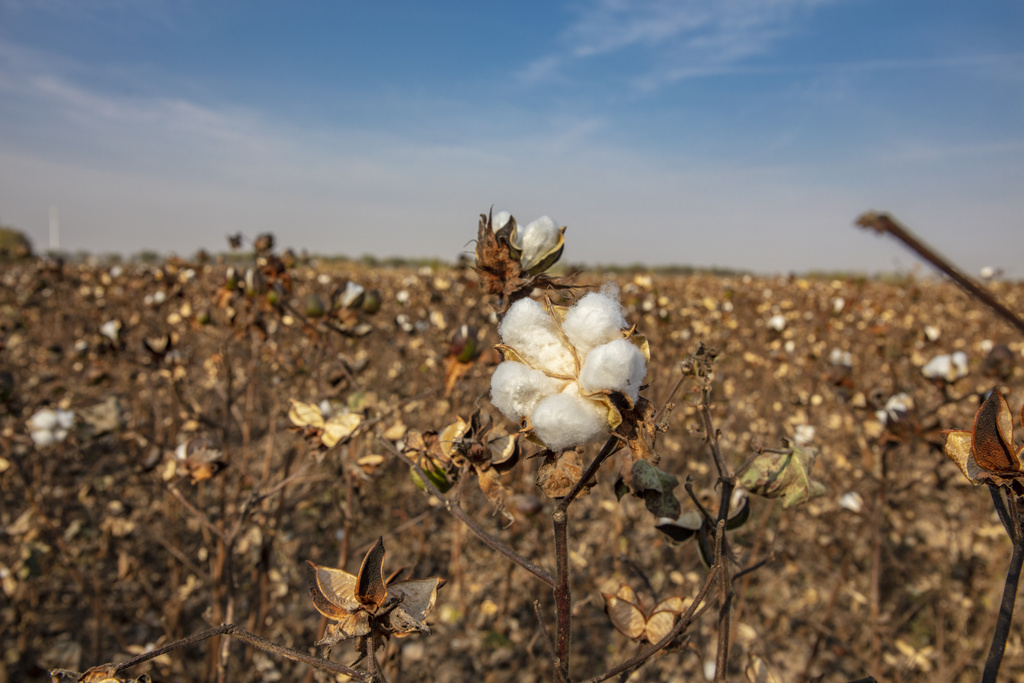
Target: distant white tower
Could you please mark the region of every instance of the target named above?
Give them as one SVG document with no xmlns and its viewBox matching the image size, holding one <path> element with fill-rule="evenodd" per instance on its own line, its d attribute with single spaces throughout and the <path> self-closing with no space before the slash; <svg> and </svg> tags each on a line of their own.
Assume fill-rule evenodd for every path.
<svg viewBox="0 0 1024 683">
<path fill-rule="evenodd" d="M 60 247 L 59 222 L 59 214 L 57 206 L 49 206 L 49 247 L 50 251 L 55 252 L 59 251 Z"/>
</svg>

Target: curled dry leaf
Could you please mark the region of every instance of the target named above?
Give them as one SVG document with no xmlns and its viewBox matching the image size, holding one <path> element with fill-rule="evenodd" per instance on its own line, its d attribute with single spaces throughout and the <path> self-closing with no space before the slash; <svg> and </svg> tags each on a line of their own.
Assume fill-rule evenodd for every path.
<svg viewBox="0 0 1024 683">
<path fill-rule="evenodd" d="M 358 429 L 362 422 L 362 416 L 358 413 L 350 412 L 337 415 L 325 419 L 320 407 L 314 404 L 290 399 L 291 405 L 288 415 L 291 422 L 296 426 L 318 435 L 319 439 L 324 446 L 331 448 L 349 437 Z"/>
<path fill-rule="evenodd" d="M 681 506 L 673 491 L 678 485 L 678 480 L 674 475 L 664 472 L 644 459 L 637 459 L 630 468 L 628 478 L 624 478 L 624 483 L 631 490 L 634 495 L 643 499 L 649 512 L 658 518 L 676 519 L 681 515 Z"/>
<path fill-rule="evenodd" d="M 301 402 L 294 399 L 290 399 L 291 405 L 288 416 L 292 423 L 299 427 L 311 427 L 317 429 L 323 428 L 324 422 L 322 412 L 316 404 Z"/>
</svg>

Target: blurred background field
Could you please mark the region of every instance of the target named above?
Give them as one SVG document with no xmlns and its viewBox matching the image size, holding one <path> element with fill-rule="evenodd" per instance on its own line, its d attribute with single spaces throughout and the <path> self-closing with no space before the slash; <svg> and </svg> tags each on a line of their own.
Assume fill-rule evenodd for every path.
<svg viewBox="0 0 1024 683">
<path fill-rule="evenodd" d="M 0 587 L 0 680 L 45 680 L 49 668 L 76 670 L 125 658 L 231 618 L 247 629 L 298 650 L 310 648 L 323 624 L 307 596 L 304 560 L 355 570 L 369 545 L 383 534 L 389 568 L 448 579 L 430 619 L 432 635 L 391 641 L 387 651 L 387 680 L 547 681 L 551 665 L 531 603 L 538 599 L 550 614 L 551 592 L 524 572 L 503 561 L 417 489 L 389 447 L 401 449 L 410 431 L 438 430 L 480 408 L 504 431 L 515 430 L 488 404 L 489 375 L 498 361 L 495 317 L 469 268 L 313 262 L 297 258 L 270 282 L 229 289 L 228 264 L 192 259 L 106 265 L 30 260 L 0 265 Z M 586 286 L 617 282 L 628 321 L 651 341 L 648 398 L 660 406 L 677 378 L 679 362 L 702 342 L 721 351 L 713 399 L 727 459 L 737 467 L 760 445 L 778 447 L 785 438 L 819 450 L 813 476 L 827 486 L 826 496 L 785 512 L 770 500 L 753 499 L 751 521 L 732 536 L 739 566 L 771 560 L 738 581 L 731 677 L 738 680 L 751 656 L 761 657 L 785 680 L 975 681 L 988 648 L 1010 548 L 985 490 L 971 486 L 942 452 L 941 429 L 970 427 L 981 393 L 999 385 L 1016 414 L 1024 397 L 1023 340 L 949 283 L 913 275 L 885 278 L 589 270 L 576 280 Z M 614 462 L 576 510 L 571 532 L 575 630 L 573 670 L 582 678 L 630 656 L 636 647 L 610 627 L 600 593 L 630 582 L 648 604 L 672 595 L 692 596 L 705 574 L 694 544 L 674 544 L 655 529 L 640 500 L 613 496 Z M 550 505 L 534 487 L 537 462 L 528 459 L 507 478 L 515 522 L 508 527 L 474 485 L 464 488 L 464 505 L 489 530 L 539 563 L 549 562 Z M 657 444 L 665 470 L 693 479 L 698 492 L 707 495 L 715 479 L 690 404 L 679 399 Z M 714 618 L 705 615 L 682 646 L 647 665 L 633 680 L 701 680 L 714 652 Z M 358 428 L 333 449 L 316 449 L 288 419 L 289 398 L 319 404 L 333 414 L 357 414 Z M 137 667 L 157 680 L 215 680 L 211 641 Z M 301 680 L 307 669 L 231 643 L 228 680 Z M 465 323 L 477 330 L 481 351 L 446 392 L 452 336 Z M 32 433 L 28 421 L 44 407 L 75 414 L 64 440 Z M 1003 681 L 1024 678 L 1024 642 L 1015 628 L 1003 664 Z M 991 288 L 1010 309 L 1024 309 L 1024 284 L 994 281 Z M 946 379 L 927 378 L 922 371 L 934 358 L 964 352 L 962 371 L 951 361 Z M 199 438 L 209 452 L 185 463 L 179 446 Z M 345 664 L 355 657 L 343 644 L 332 655 Z"/>
</svg>

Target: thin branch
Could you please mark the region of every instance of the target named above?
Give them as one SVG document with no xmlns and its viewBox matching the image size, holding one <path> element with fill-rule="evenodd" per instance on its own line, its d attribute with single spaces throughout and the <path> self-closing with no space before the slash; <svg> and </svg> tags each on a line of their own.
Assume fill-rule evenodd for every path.
<svg viewBox="0 0 1024 683">
<path fill-rule="evenodd" d="M 378 441 L 393 454 L 411 467 L 423 483 L 428 493 L 441 502 L 447 511 L 461 521 L 487 545 L 527 571 L 534 575 L 553 589 L 555 585 L 555 578 L 546 570 L 530 561 L 502 542 L 491 535 L 466 513 L 458 502 L 453 502 L 442 494 L 420 467 L 410 458 L 396 449 L 391 443 L 384 439 Z"/>
<path fill-rule="evenodd" d="M 1024 530 L 1019 512 L 1014 508 L 1009 514 L 1011 523 L 1007 530 L 1011 538 L 1013 548 L 1006 579 L 995 630 L 983 673 L 982 683 L 995 683 L 1005 651 L 1006 643 L 1011 629 L 1016 597 L 1024 559 Z M 995 487 L 989 487 L 998 511 L 1003 503 L 1002 497 Z"/>
<path fill-rule="evenodd" d="M 233 624 L 227 623 L 191 635 L 113 666 L 113 673 L 119 673 L 154 658 L 182 648 L 188 647 L 213 637 L 224 635 L 231 636 L 259 649 L 336 674 L 342 674 L 361 681 L 369 681 L 372 677 L 365 672 L 350 668 L 322 658 L 296 651 L 265 639 L 244 629 L 238 628 Z"/>
<path fill-rule="evenodd" d="M 1020 332 L 1024 332 L 1024 320 L 996 299 L 992 293 L 962 273 L 946 259 L 916 237 L 910 231 L 893 220 L 889 215 L 884 213 L 869 212 L 860 216 L 856 222 L 860 226 L 872 229 L 882 234 L 887 233 L 901 241 L 911 249 L 945 273 L 970 295 L 990 308 Z"/>
<path fill-rule="evenodd" d="M 533 603 L 534 612 L 548 648 L 549 653 L 553 661 L 555 658 L 555 648 L 554 641 L 546 624 L 544 621 L 539 600 L 538 602 L 536 599 Z"/>
<path fill-rule="evenodd" d="M 715 683 L 719 683 L 727 679 L 728 659 L 730 645 L 731 625 L 730 621 L 731 613 L 731 605 L 733 593 L 728 568 L 728 561 L 724 555 L 726 519 L 720 518 L 716 530 L 715 564 L 719 566 L 721 571 L 719 580 L 720 592 L 719 619 L 717 628 L 718 638 L 716 657 L 716 666 L 714 678 Z M 722 507 L 727 510 L 729 498 L 723 491 L 724 502 Z M 723 486 L 728 483 L 724 481 Z"/>
</svg>

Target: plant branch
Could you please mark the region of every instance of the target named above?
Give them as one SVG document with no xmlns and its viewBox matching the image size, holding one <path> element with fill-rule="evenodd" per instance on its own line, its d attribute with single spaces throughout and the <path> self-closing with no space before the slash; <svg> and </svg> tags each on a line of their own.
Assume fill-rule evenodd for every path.
<svg viewBox="0 0 1024 683">
<path fill-rule="evenodd" d="M 178 640 L 157 649 L 142 654 L 116 665 L 111 665 L 114 673 L 119 673 L 151 659 L 214 637 L 224 635 L 231 636 L 259 649 L 336 674 L 342 674 L 361 681 L 368 681 L 372 679 L 367 673 L 338 664 L 329 660 L 299 652 L 275 643 L 229 623 L 225 623 Z"/>
<path fill-rule="evenodd" d="M 567 514 L 564 509 L 556 508 L 552 515 L 553 520 L 557 578 L 554 588 L 554 595 L 556 611 L 555 655 L 555 667 L 556 679 L 567 683 L 569 679 L 569 652 L 571 636 L 571 591 L 569 581 L 569 573 L 567 529 Z"/>
<path fill-rule="evenodd" d="M 731 615 L 731 606 L 733 594 L 727 561 L 724 554 L 726 520 L 722 518 L 720 513 L 720 518 L 717 524 L 716 531 L 715 564 L 720 567 L 719 585 L 720 605 L 717 631 L 718 635 L 714 681 L 718 683 L 727 680 L 727 674 L 731 627 L 730 619 Z M 727 510 L 729 498 L 723 490 L 723 509 Z M 729 482 L 722 482 L 724 487 Z"/>
<path fill-rule="evenodd" d="M 1007 530 L 1011 538 L 1013 548 L 1005 582 L 995 630 L 983 673 L 982 683 L 995 683 L 1005 651 L 1006 643 L 1011 629 L 1016 597 L 1024 559 L 1024 531 L 1020 514 L 1016 509 L 1007 510 L 1001 495 L 997 487 L 990 486 L 990 491 L 997 509 L 1002 519 L 1005 512 L 1010 519 Z"/>
<path fill-rule="evenodd" d="M 580 477 L 566 496 L 560 499 L 555 509 L 565 511 L 569 505 L 578 495 L 595 474 L 604 461 L 618 450 L 621 444 L 617 436 L 613 435 L 608 438 L 601 450 Z"/>
<path fill-rule="evenodd" d="M 859 226 L 872 229 L 883 234 L 887 232 L 945 273 L 970 295 L 990 308 L 1020 332 L 1024 332 L 1024 320 L 996 299 L 990 291 L 962 273 L 948 261 L 885 213 L 867 212 L 859 217 L 856 222 Z"/>
<path fill-rule="evenodd" d="M 428 493 L 441 502 L 447 511 L 462 522 L 487 545 L 504 556 L 512 562 L 534 575 L 553 589 L 555 585 L 555 578 L 546 570 L 530 561 L 502 542 L 491 535 L 466 513 L 458 502 L 453 502 L 438 489 L 420 467 L 410 458 L 396 449 L 391 443 L 384 439 L 379 439 L 380 443 L 397 457 L 410 466 L 423 483 Z"/>
</svg>

